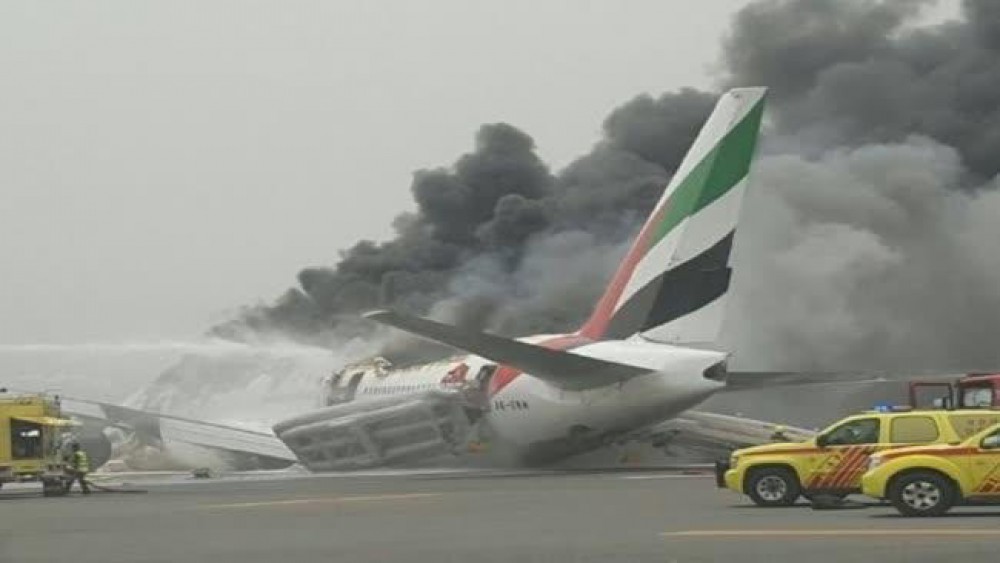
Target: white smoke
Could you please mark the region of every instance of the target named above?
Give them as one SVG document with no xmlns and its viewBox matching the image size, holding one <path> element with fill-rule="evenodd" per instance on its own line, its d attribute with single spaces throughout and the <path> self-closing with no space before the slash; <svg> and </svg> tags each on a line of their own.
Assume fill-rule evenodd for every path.
<svg viewBox="0 0 1000 563">
<path fill-rule="evenodd" d="M 316 407 L 320 379 L 352 356 L 364 356 L 373 349 L 369 343 L 345 342 L 335 354 L 329 349 L 279 341 L 251 345 L 215 339 L 199 341 L 124 342 L 116 343 L 0 345 L 0 366 L 4 374 L 0 387 L 28 391 L 44 391 L 85 399 L 99 400 L 199 419 L 262 429 L 282 417 Z"/>
<path fill-rule="evenodd" d="M 729 338 L 737 351 L 735 363 L 746 368 L 878 369 L 985 367 L 1000 366 L 1000 348 L 996 345 L 1000 319 L 1000 264 L 995 247 L 1000 240 L 1000 192 L 994 189 L 960 189 L 965 172 L 956 150 L 926 138 L 912 137 L 901 143 L 868 145 L 852 150 L 831 150 L 815 161 L 797 155 L 765 156 L 756 165 L 735 255 L 734 297 Z"/>
</svg>

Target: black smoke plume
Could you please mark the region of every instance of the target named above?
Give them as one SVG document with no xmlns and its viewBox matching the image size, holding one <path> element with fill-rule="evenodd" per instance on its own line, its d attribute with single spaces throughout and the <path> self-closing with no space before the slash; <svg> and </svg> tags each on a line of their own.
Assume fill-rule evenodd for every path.
<svg viewBox="0 0 1000 563">
<path fill-rule="evenodd" d="M 725 73 L 718 86 L 768 85 L 770 125 L 756 169 L 736 256 L 736 286 L 729 335 L 740 361 L 759 367 L 879 367 L 1000 363 L 1000 251 L 1000 196 L 994 179 L 1000 169 L 1000 4 L 992 0 L 965 0 L 961 20 L 917 27 L 914 21 L 928 1 L 761 0 L 737 13 L 721 50 Z M 383 242 L 362 241 L 344 251 L 334 265 L 301 270 L 297 285 L 272 304 L 248 307 L 235 319 L 211 330 L 216 335 L 243 341 L 265 340 L 275 335 L 324 346 L 358 337 L 378 340 L 391 357 L 415 359 L 440 352 L 399 336 L 384 340 L 385 333 L 357 317 L 368 308 L 391 307 L 507 334 L 571 330 L 586 316 L 631 236 L 657 199 L 712 106 L 718 93 L 685 89 L 655 97 L 643 94 L 612 112 L 604 122 L 604 137 L 590 152 L 555 174 L 537 156 L 532 138 L 509 124 L 485 125 L 477 132 L 474 149 L 446 167 L 416 172 L 411 188 L 417 211 L 396 218 L 394 238 Z"/>
</svg>

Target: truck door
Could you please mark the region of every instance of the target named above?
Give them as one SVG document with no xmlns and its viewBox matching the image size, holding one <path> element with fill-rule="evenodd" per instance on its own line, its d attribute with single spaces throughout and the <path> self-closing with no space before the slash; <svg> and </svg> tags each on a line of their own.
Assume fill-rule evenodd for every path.
<svg viewBox="0 0 1000 563">
<path fill-rule="evenodd" d="M 973 484 L 970 494 L 976 496 L 1000 497 L 1000 428 L 982 439 L 973 453 L 963 456 Z"/>
<path fill-rule="evenodd" d="M 1000 423 L 1000 414 L 995 411 L 982 411 L 979 413 L 959 412 L 947 414 L 947 418 L 952 427 L 959 439 L 964 440 L 994 424 Z"/>
<path fill-rule="evenodd" d="M 807 482 L 807 490 L 845 490 L 856 489 L 859 485 L 861 475 L 866 471 L 868 458 L 880 445 L 881 420 L 877 417 L 851 419 L 818 437 L 818 444 L 822 444 L 818 453 L 819 458 L 813 466 L 814 470 Z"/>
</svg>

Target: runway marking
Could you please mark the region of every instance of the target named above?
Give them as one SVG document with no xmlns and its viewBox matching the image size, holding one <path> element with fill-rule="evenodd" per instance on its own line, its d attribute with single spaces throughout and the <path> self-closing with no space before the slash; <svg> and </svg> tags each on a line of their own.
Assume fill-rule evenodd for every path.
<svg viewBox="0 0 1000 563">
<path fill-rule="evenodd" d="M 633 475 L 615 476 L 616 479 L 633 480 L 649 480 L 668 479 L 705 478 L 711 475 L 700 474 L 667 474 L 645 475 Z"/>
<path fill-rule="evenodd" d="M 438 497 L 441 493 L 412 493 L 406 494 L 364 495 L 339 497 L 292 499 L 267 501 L 204 505 L 198 508 L 215 509 L 246 508 L 252 508 L 274 506 L 287 506 L 317 504 L 328 504 L 381 501 L 404 500 Z"/>
<path fill-rule="evenodd" d="M 660 533 L 660 537 L 679 538 L 727 538 L 824 537 L 923 537 L 931 536 L 936 537 L 993 537 L 1000 536 L 1000 529 L 970 529 L 957 528 L 953 529 L 849 529 L 783 530 L 691 530 Z"/>
</svg>

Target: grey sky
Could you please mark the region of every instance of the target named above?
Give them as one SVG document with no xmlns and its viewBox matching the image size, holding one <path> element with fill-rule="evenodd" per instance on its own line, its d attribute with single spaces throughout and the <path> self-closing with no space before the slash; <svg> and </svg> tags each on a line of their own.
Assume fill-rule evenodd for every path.
<svg viewBox="0 0 1000 563">
<path fill-rule="evenodd" d="M 337 250 L 360 238 L 383 238 L 393 216 L 410 205 L 410 173 L 417 168 L 444 165 L 469 148 L 478 124 L 506 120 L 533 135 L 545 160 L 559 167 L 591 145 L 608 110 L 639 93 L 706 85 L 729 15 L 747 0 L 717 0 L 695 3 L 608 0 L 364 2 L 301 1 L 23 2 L 0 0 L 0 301 L 0 343 L 106 341 L 193 337 L 240 305 L 273 298 L 290 285 L 301 266 L 334 263 Z"/>
</svg>

